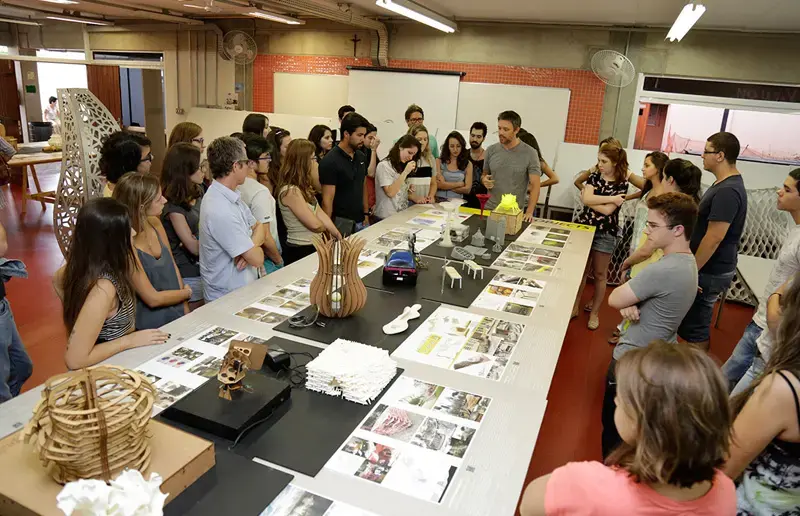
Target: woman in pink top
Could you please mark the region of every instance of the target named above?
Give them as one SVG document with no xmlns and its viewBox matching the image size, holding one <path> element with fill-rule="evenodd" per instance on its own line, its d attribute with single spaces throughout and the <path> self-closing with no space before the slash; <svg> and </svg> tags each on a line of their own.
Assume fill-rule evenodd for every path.
<svg viewBox="0 0 800 516">
<path fill-rule="evenodd" d="M 736 514 L 736 496 L 733 482 L 719 470 L 728 454 L 732 417 L 728 402 L 727 385 L 717 365 L 699 348 L 656 341 L 646 347 L 626 353 L 617 365 L 618 388 L 616 402 L 615 424 L 624 443 L 610 455 L 605 465 L 597 462 L 570 463 L 532 482 L 525 491 L 520 508 L 522 516 L 549 515 L 647 515 L 726 516 Z"/>
</svg>

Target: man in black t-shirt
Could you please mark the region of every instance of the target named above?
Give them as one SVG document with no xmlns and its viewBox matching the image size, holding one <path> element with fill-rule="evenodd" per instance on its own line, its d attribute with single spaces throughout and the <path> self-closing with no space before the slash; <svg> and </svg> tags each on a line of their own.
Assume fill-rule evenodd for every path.
<svg viewBox="0 0 800 516">
<path fill-rule="evenodd" d="M 342 139 L 331 151 L 326 154 L 319 166 L 319 174 L 322 187 L 322 206 L 344 237 L 369 225 L 369 210 L 367 186 L 365 180 L 368 164 L 366 156 L 359 149 L 363 142 L 369 123 L 365 118 L 356 113 L 350 113 L 341 121 Z"/>
<path fill-rule="evenodd" d="M 735 135 L 721 131 L 708 138 L 703 154 L 704 169 L 714 174 L 716 181 L 704 194 L 700 203 L 698 220 L 691 239 L 691 250 L 695 255 L 699 272 L 698 293 L 692 306 L 678 329 L 678 335 L 686 341 L 707 350 L 709 346 L 710 330 L 714 304 L 730 285 L 736 270 L 739 242 L 743 232 L 747 213 L 747 196 L 742 177 L 736 167 L 740 144 Z"/>
<path fill-rule="evenodd" d="M 484 157 L 485 151 L 483 144 L 488 132 L 488 128 L 484 122 L 476 122 L 471 125 L 469 138 L 470 150 L 470 155 L 469 160 L 473 167 L 473 183 L 471 192 L 463 197 L 467 200 L 465 207 L 476 208 L 480 208 L 480 204 L 475 194 L 484 194 L 489 192 L 481 182 L 482 171 L 484 166 Z"/>
</svg>

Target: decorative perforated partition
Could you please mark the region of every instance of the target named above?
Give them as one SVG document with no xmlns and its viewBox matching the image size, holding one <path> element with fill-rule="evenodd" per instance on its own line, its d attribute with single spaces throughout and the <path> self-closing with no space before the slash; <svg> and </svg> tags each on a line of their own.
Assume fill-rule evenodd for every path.
<svg viewBox="0 0 800 516">
<path fill-rule="evenodd" d="M 102 195 L 103 185 L 99 169 L 99 155 L 103 140 L 112 133 L 120 130 L 120 127 L 106 107 L 87 89 L 77 88 L 75 89 L 58 89 L 60 111 L 62 130 L 62 166 L 56 193 L 56 202 L 54 212 L 54 226 L 61 253 L 65 256 L 70 244 L 78 211 L 88 199 Z"/>
<path fill-rule="evenodd" d="M 756 189 L 747 191 L 748 199 L 748 212 L 744 231 L 739 244 L 739 253 L 769 259 L 776 259 L 787 234 L 791 220 L 788 214 L 777 210 L 775 189 Z M 621 265 L 630 254 L 636 201 L 628 201 L 620 209 L 621 236 L 613 253 L 609 267 L 608 282 L 611 286 L 625 282 L 621 275 Z M 727 296 L 727 300 L 739 301 L 756 307 L 761 292 L 751 293 L 737 272 Z M 574 189 L 575 207 L 573 214 L 574 222 L 583 208 L 579 191 Z M 636 188 L 630 187 L 629 192 L 635 192 Z M 709 185 L 703 185 L 704 192 Z"/>
</svg>

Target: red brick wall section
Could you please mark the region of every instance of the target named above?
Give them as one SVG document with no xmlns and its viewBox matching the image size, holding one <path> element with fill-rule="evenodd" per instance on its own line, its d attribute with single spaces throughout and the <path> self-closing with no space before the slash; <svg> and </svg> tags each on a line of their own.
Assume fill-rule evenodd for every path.
<svg viewBox="0 0 800 516">
<path fill-rule="evenodd" d="M 600 138 L 599 134 L 605 86 L 591 71 L 499 65 L 403 60 L 390 60 L 389 67 L 398 68 L 456 71 L 467 72 L 461 81 L 547 87 L 568 88 L 571 92 L 566 131 L 565 142 L 596 145 Z M 255 111 L 272 112 L 274 104 L 274 89 L 273 74 L 277 72 L 348 75 L 347 66 L 372 66 L 369 58 L 353 58 L 318 56 L 258 55 L 254 63 L 254 83 L 253 102 Z"/>
</svg>

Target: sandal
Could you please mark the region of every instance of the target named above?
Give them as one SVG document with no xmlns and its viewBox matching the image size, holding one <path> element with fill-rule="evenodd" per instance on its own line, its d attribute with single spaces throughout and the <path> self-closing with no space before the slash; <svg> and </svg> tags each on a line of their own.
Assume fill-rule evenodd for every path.
<svg viewBox="0 0 800 516">
<path fill-rule="evenodd" d="M 589 320 L 587 325 L 588 329 L 595 331 L 599 326 L 599 317 L 596 315 L 590 315 Z"/>
<path fill-rule="evenodd" d="M 591 312 L 593 307 L 593 302 L 590 302 L 584 306 L 583 310 L 586 312 Z"/>
<path fill-rule="evenodd" d="M 619 335 L 613 335 L 608 339 L 608 343 L 612 345 L 615 345 L 619 343 L 620 337 Z"/>
</svg>

